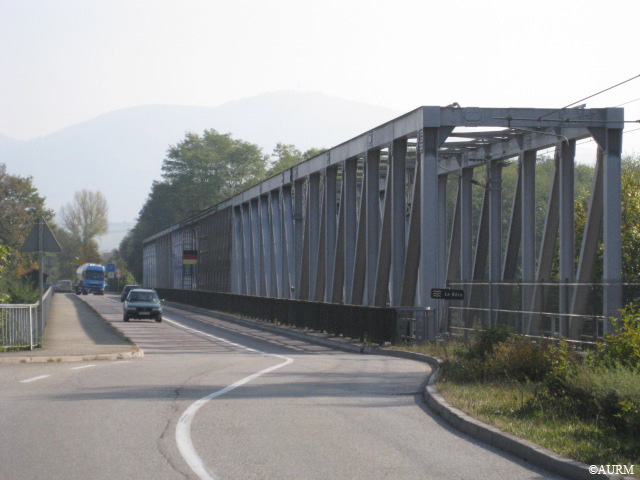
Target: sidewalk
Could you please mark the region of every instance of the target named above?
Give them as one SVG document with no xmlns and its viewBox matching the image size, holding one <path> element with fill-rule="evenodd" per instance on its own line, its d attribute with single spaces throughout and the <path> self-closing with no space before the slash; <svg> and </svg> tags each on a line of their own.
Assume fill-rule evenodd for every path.
<svg viewBox="0 0 640 480">
<path fill-rule="evenodd" d="M 122 335 L 84 302 L 72 294 L 57 293 L 53 297 L 48 319 L 43 336 L 43 347 L 32 350 L 0 353 L 0 363 L 64 362 L 106 360 L 142 357 L 143 352 Z"/>
</svg>

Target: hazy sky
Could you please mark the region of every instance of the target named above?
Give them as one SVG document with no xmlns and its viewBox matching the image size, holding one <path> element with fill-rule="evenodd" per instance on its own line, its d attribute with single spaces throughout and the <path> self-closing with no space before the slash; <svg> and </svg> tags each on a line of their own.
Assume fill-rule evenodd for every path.
<svg viewBox="0 0 640 480">
<path fill-rule="evenodd" d="M 118 108 L 147 104 L 173 104 L 211 106 L 268 91 L 290 89 L 313 91 L 406 111 L 421 105 L 497 106 L 560 107 L 640 73 L 638 46 L 639 0 L 466 1 L 284 0 L 255 1 L 129 0 L 0 0 L 0 133 L 18 139 L 31 139 Z M 640 79 L 588 101 L 588 107 L 614 106 L 640 97 Z M 625 135 L 625 150 L 640 150 L 640 131 Z M 640 119 L 640 101 L 626 105 L 626 119 Z M 640 124 L 629 124 L 628 129 L 640 128 Z"/>
</svg>

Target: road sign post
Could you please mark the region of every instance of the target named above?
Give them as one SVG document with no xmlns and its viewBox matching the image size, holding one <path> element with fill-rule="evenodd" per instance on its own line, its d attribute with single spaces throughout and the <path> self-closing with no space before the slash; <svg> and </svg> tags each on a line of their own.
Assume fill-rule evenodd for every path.
<svg viewBox="0 0 640 480">
<path fill-rule="evenodd" d="M 38 252 L 39 274 L 39 329 L 44 327 L 43 321 L 44 317 L 43 306 L 43 281 L 44 259 L 44 252 L 61 253 L 61 248 L 45 220 L 43 216 L 40 216 L 20 248 L 20 252 Z M 33 350 L 33 338 L 30 345 Z M 33 335 L 33 329 L 30 334 Z"/>
</svg>

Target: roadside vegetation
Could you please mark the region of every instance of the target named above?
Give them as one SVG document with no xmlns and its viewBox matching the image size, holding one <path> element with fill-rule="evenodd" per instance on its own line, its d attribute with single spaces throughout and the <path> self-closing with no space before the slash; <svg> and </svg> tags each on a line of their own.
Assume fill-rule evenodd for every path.
<svg viewBox="0 0 640 480">
<path fill-rule="evenodd" d="M 576 351 L 564 340 L 539 342 L 517 335 L 504 328 L 491 328 L 466 337 L 450 337 L 426 346 L 404 347 L 440 358 L 444 362 L 436 384 L 439 392 L 449 403 L 478 419 L 558 453 L 588 464 L 640 465 L 640 308 L 631 304 L 623 312 L 621 320 L 615 323 L 615 333 L 606 336 L 605 342 L 588 351 Z"/>
</svg>

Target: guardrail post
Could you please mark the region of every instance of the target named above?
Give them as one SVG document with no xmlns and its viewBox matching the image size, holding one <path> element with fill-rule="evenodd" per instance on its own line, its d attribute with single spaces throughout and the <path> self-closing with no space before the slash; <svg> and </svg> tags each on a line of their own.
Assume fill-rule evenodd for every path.
<svg viewBox="0 0 640 480">
<path fill-rule="evenodd" d="M 29 307 L 29 328 L 30 346 L 30 350 L 33 350 L 33 324 L 32 311 L 33 311 L 32 307 Z"/>
</svg>

